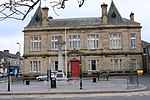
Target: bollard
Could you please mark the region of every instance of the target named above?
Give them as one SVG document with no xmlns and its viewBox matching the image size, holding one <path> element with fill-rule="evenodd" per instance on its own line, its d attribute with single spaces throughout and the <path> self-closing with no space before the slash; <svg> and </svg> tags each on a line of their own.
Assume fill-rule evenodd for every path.
<svg viewBox="0 0 150 100">
<path fill-rule="evenodd" d="M 93 78 L 93 83 L 96 83 L 96 77 Z"/>
<path fill-rule="evenodd" d="M 97 76 L 99 82 L 100 75 L 100 71 L 97 71 Z"/>
<path fill-rule="evenodd" d="M 30 81 L 28 80 L 26 80 L 26 85 L 30 85 Z"/>
<path fill-rule="evenodd" d="M 56 88 L 56 78 L 51 78 L 51 88 Z"/>
</svg>

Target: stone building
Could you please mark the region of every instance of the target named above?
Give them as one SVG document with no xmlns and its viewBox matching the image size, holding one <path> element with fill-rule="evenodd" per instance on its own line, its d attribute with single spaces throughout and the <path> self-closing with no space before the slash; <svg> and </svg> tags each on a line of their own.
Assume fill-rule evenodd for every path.
<svg viewBox="0 0 150 100">
<path fill-rule="evenodd" d="M 142 41 L 143 55 L 142 60 L 143 64 L 143 68 L 144 74 L 150 74 L 150 43 L 145 41 Z"/>
<path fill-rule="evenodd" d="M 15 54 L 10 53 L 9 50 L 3 50 L 5 51 L 0 51 L 0 73 L 7 73 L 8 71 L 7 70 L 9 67 L 11 74 L 21 74 L 22 72 L 23 61 L 22 57 L 21 57 L 19 52 L 18 52 Z"/>
<path fill-rule="evenodd" d="M 79 76 L 80 72 L 80 65 L 84 73 L 99 71 L 107 72 L 112 73 L 123 73 L 132 71 L 136 71 L 137 69 L 141 69 L 142 65 L 142 57 L 141 34 L 141 28 L 140 23 L 134 21 L 134 13 L 130 13 L 129 19 L 123 18 L 120 14 L 113 1 L 112 1 L 109 9 L 107 12 L 107 4 L 104 3 L 101 5 L 102 15 L 101 17 L 77 18 L 55 19 L 48 16 L 48 8 L 42 8 L 39 6 L 31 20 L 27 26 L 23 29 L 24 35 L 24 73 L 46 73 L 48 68 L 48 57 L 50 57 L 50 66 L 51 70 L 57 72 L 58 70 L 58 44 L 57 44 L 59 36 L 61 36 L 63 41 L 65 41 L 65 45 L 62 48 L 62 62 L 63 72 L 67 73 L 68 71 L 71 76 Z"/>
</svg>

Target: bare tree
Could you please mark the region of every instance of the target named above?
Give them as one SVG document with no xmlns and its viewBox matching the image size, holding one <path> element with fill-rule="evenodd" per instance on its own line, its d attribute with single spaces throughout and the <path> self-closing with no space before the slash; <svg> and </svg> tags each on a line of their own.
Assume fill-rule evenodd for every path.
<svg viewBox="0 0 150 100">
<path fill-rule="evenodd" d="M 4 2 L 0 4 L 0 21 L 4 20 L 8 18 L 11 18 L 19 20 L 24 20 L 31 10 L 38 4 L 39 4 L 41 5 L 41 1 L 43 0 L 3 0 Z M 70 0 L 44 0 L 46 1 L 50 1 L 51 6 L 55 12 L 55 9 L 64 9 L 65 7 L 66 2 Z M 77 1 L 79 5 L 80 8 L 83 5 L 85 0 L 77 0 Z M 0 2 L 2 2 L 1 0 Z"/>
</svg>

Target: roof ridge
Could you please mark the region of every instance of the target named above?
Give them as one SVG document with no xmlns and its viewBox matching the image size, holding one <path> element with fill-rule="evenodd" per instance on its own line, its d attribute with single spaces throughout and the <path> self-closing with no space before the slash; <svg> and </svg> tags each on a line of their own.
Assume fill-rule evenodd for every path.
<svg viewBox="0 0 150 100">
<path fill-rule="evenodd" d="M 77 18 L 74 17 L 72 18 L 60 18 L 56 19 L 58 18 L 54 19 L 50 19 L 53 20 L 64 20 L 77 19 L 90 19 L 97 18 L 101 18 L 99 17 L 75 17 Z"/>
</svg>

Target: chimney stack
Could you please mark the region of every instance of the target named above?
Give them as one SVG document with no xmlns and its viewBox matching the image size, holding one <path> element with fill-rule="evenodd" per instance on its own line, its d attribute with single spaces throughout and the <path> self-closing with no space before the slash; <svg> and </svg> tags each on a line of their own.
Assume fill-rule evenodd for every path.
<svg viewBox="0 0 150 100">
<path fill-rule="evenodd" d="M 134 21 L 134 13 L 131 12 L 130 16 L 130 20 L 133 21 Z"/>
<path fill-rule="evenodd" d="M 49 21 L 48 16 L 48 12 L 49 8 L 48 7 L 44 7 L 43 9 L 42 7 L 42 27 L 48 27 L 48 23 Z"/>
<path fill-rule="evenodd" d="M 9 50 L 4 50 L 4 53 L 9 53 Z"/>
<path fill-rule="evenodd" d="M 102 13 L 102 24 L 108 24 L 107 9 L 107 7 L 108 5 L 104 3 L 101 5 Z"/>
</svg>

